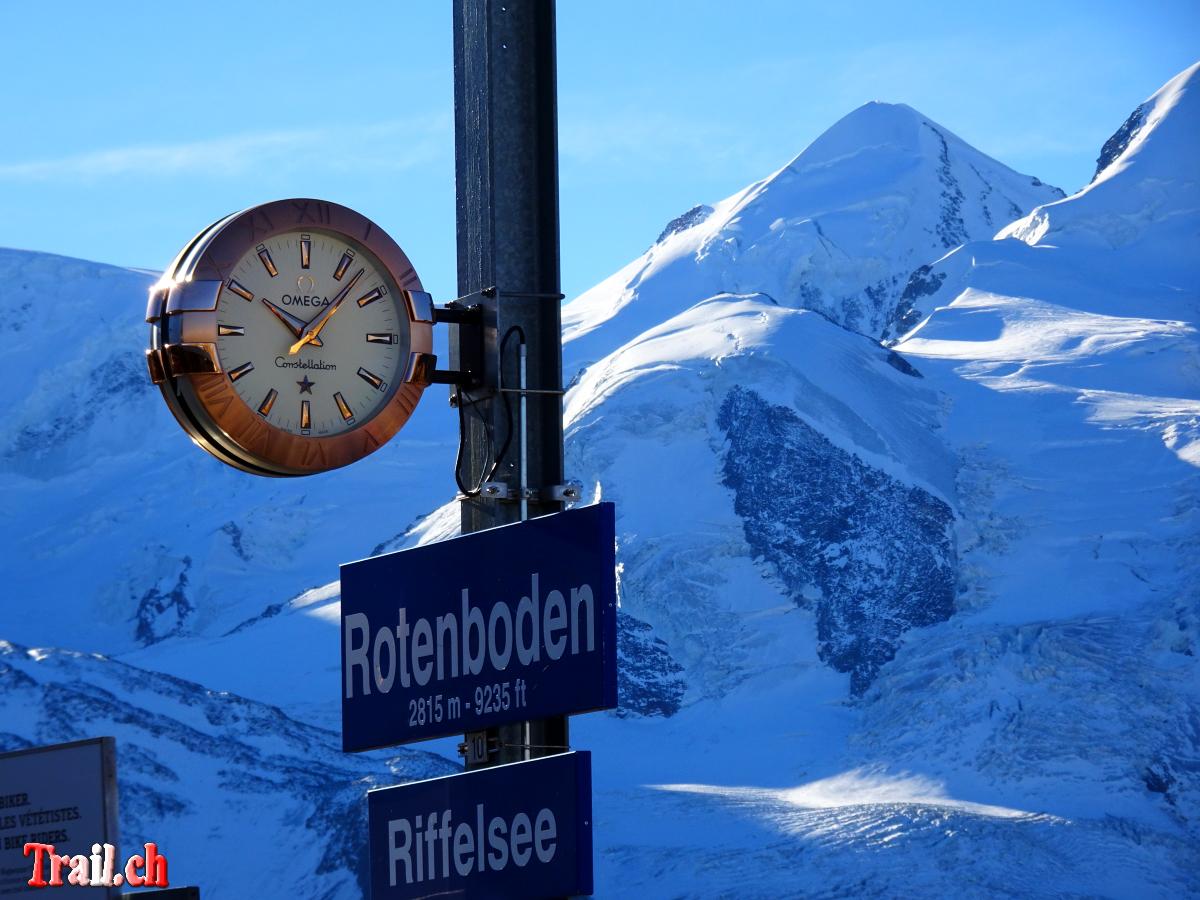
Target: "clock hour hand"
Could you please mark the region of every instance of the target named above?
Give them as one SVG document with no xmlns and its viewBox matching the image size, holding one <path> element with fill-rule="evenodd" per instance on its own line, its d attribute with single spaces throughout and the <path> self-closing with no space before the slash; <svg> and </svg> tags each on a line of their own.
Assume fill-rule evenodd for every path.
<svg viewBox="0 0 1200 900">
<path fill-rule="evenodd" d="M 306 344 L 315 341 L 318 337 L 320 332 L 348 295 L 365 272 L 365 268 L 360 268 L 347 285 L 341 290 L 324 310 L 308 323 L 299 336 L 299 340 L 290 347 L 288 355 L 294 355 Z"/>
<path fill-rule="evenodd" d="M 299 337 L 302 331 L 307 326 L 306 322 L 274 304 L 264 297 L 259 299 L 291 333 L 295 337 Z M 321 347 L 322 343 L 319 338 L 314 337 L 310 343 L 315 347 Z"/>
</svg>

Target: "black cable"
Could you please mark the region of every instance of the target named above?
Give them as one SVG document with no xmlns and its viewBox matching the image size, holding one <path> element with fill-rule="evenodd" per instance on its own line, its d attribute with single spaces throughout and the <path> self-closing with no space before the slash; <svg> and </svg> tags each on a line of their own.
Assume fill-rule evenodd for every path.
<svg viewBox="0 0 1200 900">
<path fill-rule="evenodd" d="M 507 429 L 505 440 L 498 453 L 494 458 L 492 467 L 485 480 L 491 480 L 506 456 L 510 447 L 514 430 L 513 415 L 509 393 L 501 391 L 502 397 L 505 406 Z M 503 367 L 504 354 L 507 342 L 514 333 L 519 333 L 521 346 L 526 345 L 526 336 L 522 327 L 518 325 L 512 325 L 505 333 L 499 345 L 499 365 Z"/>
<path fill-rule="evenodd" d="M 467 497 L 478 496 L 479 490 L 470 490 L 464 485 L 461 469 L 466 437 L 465 430 L 464 398 L 461 386 L 455 385 L 455 398 L 458 414 L 460 431 L 454 471 L 455 480 L 460 493 Z"/>
<path fill-rule="evenodd" d="M 483 484 L 488 480 L 485 476 L 474 489 L 467 488 L 462 479 L 462 459 L 465 448 L 466 432 L 465 409 L 470 406 L 484 426 L 485 448 L 485 459 L 492 458 L 494 447 L 492 431 L 488 418 L 478 411 L 478 407 L 484 402 L 484 398 L 468 399 L 460 386 L 455 386 L 455 397 L 459 415 L 460 434 L 455 466 L 455 478 L 457 486 L 464 496 L 474 497 L 479 495 Z"/>
<path fill-rule="evenodd" d="M 501 391 L 501 398 L 504 404 L 507 423 L 505 440 L 498 453 L 495 450 L 493 430 L 488 418 L 479 413 L 477 408 L 484 400 L 478 399 L 467 401 L 460 386 L 455 386 L 455 397 L 459 415 L 460 432 L 455 467 L 455 478 L 457 487 L 464 497 L 477 497 L 481 492 L 483 485 L 492 480 L 510 449 L 514 430 L 513 414 L 511 401 L 507 392 Z M 484 425 L 487 454 L 492 460 L 492 465 L 474 489 L 466 488 L 462 476 L 462 460 L 465 448 L 466 432 L 465 407 L 469 402 Z M 523 327 L 514 324 L 505 333 L 500 342 L 498 364 L 502 372 L 505 351 L 508 340 L 515 333 L 519 334 L 521 346 L 526 344 L 526 337 Z"/>
</svg>

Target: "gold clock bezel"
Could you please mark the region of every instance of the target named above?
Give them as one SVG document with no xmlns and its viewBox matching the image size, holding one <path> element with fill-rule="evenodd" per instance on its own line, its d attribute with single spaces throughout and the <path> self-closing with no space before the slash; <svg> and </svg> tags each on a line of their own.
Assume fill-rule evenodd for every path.
<svg viewBox="0 0 1200 900">
<path fill-rule="evenodd" d="M 345 466 L 369 455 L 393 437 L 410 418 L 424 390 L 432 356 L 433 305 L 406 254 L 386 232 L 364 216 L 342 205 L 308 198 L 273 201 L 227 216 L 204 229 L 186 245 L 151 291 L 146 317 L 151 326 L 151 344 L 146 356 L 151 378 L 161 389 L 168 406 L 195 443 L 219 459 L 243 471 L 272 476 L 310 475 Z M 384 406 L 365 422 L 332 436 L 297 435 L 270 425 L 238 395 L 222 367 L 217 350 L 217 307 L 238 260 L 250 249 L 285 232 L 298 230 L 335 235 L 373 255 L 400 291 L 396 304 L 406 312 L 409 326 L 408 358 L 403 380 L 395 386 Z"/>
</svg>

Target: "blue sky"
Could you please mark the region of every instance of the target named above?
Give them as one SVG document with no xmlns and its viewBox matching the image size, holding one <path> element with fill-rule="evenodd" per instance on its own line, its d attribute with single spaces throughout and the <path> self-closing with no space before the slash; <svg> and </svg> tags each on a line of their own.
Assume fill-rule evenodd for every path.
<svg viewBox="0 0 1200 900">
<path fill-rule="evenodd" d="M 357 208 L 386 228 L 410 253 L 427 288 L 444 301 L 455 294 L 451 31 L 448 2 L 315 3 L 208 0 L 201 3 L 3 4 L 6 38 L 0 76 L 7 89 L 0 117 L 0 244 L 159 269 L 194 232 L 229 211 L 282 196 L 319 196 Z M 716 201 L 785 164 L 839 117 L 868 100 L 904 101 L 1017 170 L 1072 190 L 1089 180 L 1100 145 L 1137 103 L 1200 56 L 1200 3 L 1182 2 L 855 3 L 559 0 L 560 167 L 564 290 L 570 295 L 585 289 L 643 251 L 670 219 L 696 203 Z"/>
</svg>

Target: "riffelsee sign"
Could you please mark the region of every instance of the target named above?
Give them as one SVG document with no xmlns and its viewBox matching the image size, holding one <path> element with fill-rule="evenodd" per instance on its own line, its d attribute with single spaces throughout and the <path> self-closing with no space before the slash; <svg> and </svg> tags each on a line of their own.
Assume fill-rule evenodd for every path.
<svg viewBox="0 0 1200 900">
<path fill-rule="evenodd" d="M 371 897 L 375 900 L 451 895 L 532 897 L 586 895 L 593 892 L 590 753 L 572 752 L 368 792 Z"/>
</svg>

